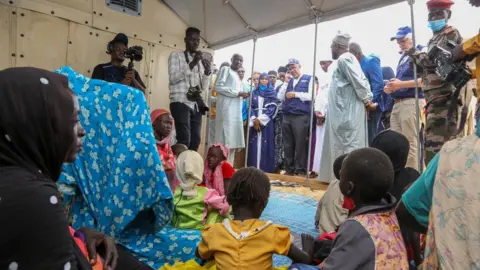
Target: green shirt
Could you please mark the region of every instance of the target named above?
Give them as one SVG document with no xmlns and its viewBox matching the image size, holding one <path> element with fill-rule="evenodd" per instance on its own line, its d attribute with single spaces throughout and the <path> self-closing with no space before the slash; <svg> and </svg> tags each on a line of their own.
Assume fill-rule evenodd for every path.
<svg viewBox="0 0 480 270">
<path fill-rule="evenodd" d="M 197 191 L 198 193 L 196 197 L 191 198 L 183 195 L 183 190 L 179 187 L 177 187 L 174 194 L 174 211 L 172 221 L 172 225 L 177 228 L 186 229 L 194 229 L 203 230 L 207 225 L 222 222 L 225 217 L 221 216 L 218 211 L 214 210 L 208 212 L 205 224 L 203 221 L 203 214 L 206 206 L 204 202 L 204 198 L 208 190 L 206 187 L 197 187 Z"/>
<path fill-rule="evenodd" d="M 440 154 L 437 154 L 429 163 L 426 169 L 423 173 L 402 196 L 402 201 L 407 210 L 408 210 L 422 226 L 428 227 L 429 219 L 429 215 L 432 204 L 433 190 L 434 182 L 437 170 Z"/>
</svg>

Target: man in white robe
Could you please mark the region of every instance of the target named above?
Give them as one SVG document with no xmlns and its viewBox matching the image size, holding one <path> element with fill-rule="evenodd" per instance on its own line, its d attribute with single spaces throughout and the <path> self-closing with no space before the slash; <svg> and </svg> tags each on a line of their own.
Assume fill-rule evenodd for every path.
<svg viewBox="0 0 480 270">
<path fill-rule="evenodd" d="M 328 111 L 326 116 L 324 146 L 322 150 L 319 181 L 328 183 L 335 178 L 333 171 L 333 162 L 338 156 L 356 149 L 368 146 L 367 125 L 367 110 L 375 109 L 375 104 L 371 102 L 372 98 L 372 93 L 367 79 L 364 74 L 358 61 L 355 56 L 348 52 L 348 46 L 350 39 L 349 34 L 339 34 L 334 39 L 331 47 L 333 60 L 337 60 L 337 65 L 333 72 L 332 79 L 328 96 Z"/>
<path fill-rule="evenodd" d="M 244 148 L 245 146 L 244 134 L 242 116 L 242 107 L 243 99 L 249 96 L 248 92 L 243 92 L 242 83 L 237 71 L 243 65 L 243 56 L 236 54 L 232 56 L 230 68 L 226 66 L 221 68 L 217 77 L 215 84 L 215 89 L 217 93 L 216 106 L 215 135 L 215 142 L 224 144 L 228 148 L 230 149 L 230 154 L 228 162 L 233 166 L 235 153 L 236 149 Z"/>
<path fill-rule="evenodd" d="M 330 60 L 321 60 L 320 63 L 321 67 L 325 74 L 323 77 L 324 78 L 324 82 L 320 84 L 320 89 L 317 94 L 314 105 L 314 110 L 317 122 L 315 135 L 316 133 L 315 149 L 313 159 L 313 171 L 318 173 L 320 170 L 321 159 L 322 149 L 324 141 L 325 127 L 325 116 L 327 111 L 328 99 L 328 94 L 333 72 L 335 68 L 336 63 Z"/>
</svg>

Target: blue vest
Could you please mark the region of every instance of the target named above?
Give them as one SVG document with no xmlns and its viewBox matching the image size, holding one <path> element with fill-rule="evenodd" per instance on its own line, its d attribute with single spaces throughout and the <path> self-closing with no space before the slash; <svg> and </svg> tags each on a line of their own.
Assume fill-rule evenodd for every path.
<svg viewBox="0 0 480 270">
<path fill-rule="evenodd" d="M 309 115 L 311 111 L 311 101 L 307 101 L 303 102 L 299 98 L 295 98 L 289 99 L 285 98 L 283 105 L 283 114 L 304 115 Z M 309 84 L 311 79 L 311 75 L 303 75 L 299 80 L 299 81 L 295 87 L 293 87 L 294 78 L 292 78 L 289 82 L 285 93 L 291 92 L 304 93 L 308 93 L 309 89 Z"/>
<path fill-rule="evenodd" d="M 400 60 L 397 69 L 397 73 L 396 78 L 402 81 L 405 81 L 414 80 L 414 75 L 413 71 L 410 67 L 411 58 L 409 60 L 409 56 L 403 55 Z M 409 98 L 414 98 L 415 96 L 415 88 L 401 88 L 403 89 L 399 89 L 391 94 L 391 95 L 394 99 Z M 421 89 L 421 85 L 419 85 L 419 98 L 423 98 L 424 97 L 423 93 Z"/>
</svg>

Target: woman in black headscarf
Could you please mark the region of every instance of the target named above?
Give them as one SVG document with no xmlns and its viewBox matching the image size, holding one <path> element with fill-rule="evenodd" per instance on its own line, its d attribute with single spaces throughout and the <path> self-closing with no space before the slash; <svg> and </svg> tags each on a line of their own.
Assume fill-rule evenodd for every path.
<svg viewBox="0 0 480 270">
<path fill-rule="evenodd" d="M 371 147 L 376 148 L 384 152 L 390 159 L 393 165 L 395 174 L 393 189 L 390 192 L 396 199 L 399 202 L 403 193 L 420 175 L 418 171 L 412 168 L 406 168 L 409 150 L 409 143 L 407 138 L 403 135 L 397 132 L 389 130 L 386 130 L 381 132 L 372 140 Z M 400 223 L 401 232 L 406 245 L 409 259 L 414 261 L 417 266 L 421 263 L 421 253 L 419 235 Z"/>
<path fill-rule="evenodd" d="M 389 156 L 394 168 L 395 176 L 394 185 L 390 193 L 399 201 L 404 190 L 420 176 L 419 172 L 412 168 L 406 168 L 409 150 L 409 143 L 407 138 L 403 135 L 397 132 L 390 130 L 385 130 L 377 135 L 372 141 L 371 147 L 379 149 Z"/>
<path fill-rule="evenodd" d="M 38 270 L 75 269 L 92 269 L 90 264 L 74 240 L 70 231 L 61 196 L 55 184 L 61 173 L 63 163 L 75 160 L 77 152 L 81 150 L 81 139 L 85 134 L 78 117 L 79 110 L 78 101 L 68 85 L 67 77 L 37 68 L 12 68 L 0 71 L 0 222 L 0 269 L 34 269 Z M 85 229 L 83 235 L 89 247 L 89 252 L 98 247 L 105 249 L 105 266 L 114 267 L 116 263 L 116 250 L 112 240 L 93 230 Z M 95 250 L 90 258 L 94 260 Z"/>
</svg>

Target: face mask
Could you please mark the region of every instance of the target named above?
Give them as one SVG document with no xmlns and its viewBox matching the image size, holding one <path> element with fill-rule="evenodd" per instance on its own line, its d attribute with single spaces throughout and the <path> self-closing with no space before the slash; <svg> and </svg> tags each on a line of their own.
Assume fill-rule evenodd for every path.
<svg viewBox="0 0 480 270">
<path fill-rule="evenodd" d="M 447 24 L 446 20 L 444 19 L 440 19 L 442 20 L 430 21 L 428 22 L 428 26 L 432 31 L 437 32 L 443 29 Z"/>
<path fill-rule="evenodd" d="M 268 85 L 263 86 L 265 85 L 259 85 L 259 87 L 260 91 L 264 91 L 268 89 Z"/>
<path fill-rule="evenodd" d="M 355 208 L 355 204 L 352 198 L 345 196 L 344 197 L 344 201 L 342 207 L 343 208 L 347 210 L 353 210 Z"/>
</svg>

